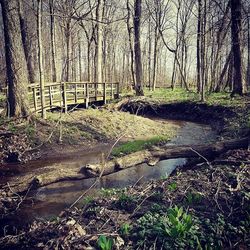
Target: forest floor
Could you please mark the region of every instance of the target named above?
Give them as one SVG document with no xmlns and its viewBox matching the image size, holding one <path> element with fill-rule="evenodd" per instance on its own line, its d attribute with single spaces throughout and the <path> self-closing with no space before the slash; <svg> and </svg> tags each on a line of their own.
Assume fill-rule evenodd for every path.
<svg viewBox="0 0 250 250">
<path fill-rule="evenodd" d="M 215 159 L 207 160 L 203 163 L 190 165 L 182 169 L 178 168 L 169 178 L 161 180 L 149 182 L 142 185 L 134 185 L 128 188 L 102 190 L 101 195 L 97 197 L 85 197 L 82 201 L 82 209 L 75 208 L 64 211 L 53 221 L 35 221 L 27 228 L 20 229 L 15 233 L 3 235 L 0 239 L 0 246 L 4 249 L 139 249 L 249 249 L 250 245 L 249 231 L 250 227 L 250 194 L 249 171 L 250 153 L 248 149 L 231 151 Z M 73 151 L 80 145 L 88 149 L 89 145 L 108 144 L 122 138 L 121 143 L 142 139 L 146 141 L 157 138 L 154 143 L 170 139 L 175 133 L 175 128 L 138 116 L 133 116 L 126 112 L 121 113 L 116 110 L 121 109 L 135 114 L 160 115 L 164 118 L 179 119 L 207 123 L 217 130 L 220 135 L 221 139 L 237 138 L 249 135 L 250 120 L 249 109 L 250 101 L 249 97 L 231 99 L 227 94 L 215 94 L 209 97 L 205 104 L 199 103 L 195 93 L 189 94 L 180 90 L 173 92 L 169 90 L 158 90 L 153 93 L 147 93 L 147 98 L 127 98 L 121 102 L 110 105 L 108 109 L 92 109 L 85 111 L 80 110 L 64 115 L 57 113 L 51 113 L 46 121 L 39 119 L 18 122 L 2 120 L 1 133 L 1 139 L 11 141 L 3 141 L 2 159 L 7 159 L 24 161 L 34 157 L 42 157 L 49 156 L 48 152 L 57 145 L 57 151 L 61 152 L 62 148 Z M 15 200 L 10 198 L 8 192 L 2 192 L 0 209 L 3 216 L 18 206 L 20 201 L 19 197 L 15 194 Z M 40 149 L 40 151 L 27 150 L 27 147 Z M 5 148 L 11 146 L 14 141 L 16 148 Z"/>
</svg>

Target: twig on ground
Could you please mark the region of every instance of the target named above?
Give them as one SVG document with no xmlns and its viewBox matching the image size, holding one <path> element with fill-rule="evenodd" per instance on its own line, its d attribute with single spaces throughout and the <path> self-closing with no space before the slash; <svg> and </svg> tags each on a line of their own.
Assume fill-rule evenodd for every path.
<svg viewBox="0 0 250 250">
<path fill-rule="evenodd" d="M 205 160 L 209 167 L 212 167 L 211 163 L 208 161 L 208 159 L 192 148 L 190 148 L 191 150 L 192 151 Z"/>
</svg>

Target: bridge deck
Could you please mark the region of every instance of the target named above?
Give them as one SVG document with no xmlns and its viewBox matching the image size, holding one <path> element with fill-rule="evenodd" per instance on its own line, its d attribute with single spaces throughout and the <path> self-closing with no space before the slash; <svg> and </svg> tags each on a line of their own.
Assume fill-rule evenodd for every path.
<svg viewBox="0 0 250 250">
<path fill-rule="evenodd" d="M 78 82 L 59 82 L 55 83 L 46 83 L 44 89 L 45 109 L 51 109 L 59 107 L 64 108 L 67 112 L 67 106 L 77 104 L 85 104 L 87 108 L 90 103 L 98 101 L 102 101 L 105 103 L 109 100 L 115 99 L 119 97 L 119 83 L 100 83 Z M 32 111 L 39 112 L 41 111 L 41 98 L 40 85 L 35 83 L 28 86 L 29 94 L 29 104 Z"/>
</svg>

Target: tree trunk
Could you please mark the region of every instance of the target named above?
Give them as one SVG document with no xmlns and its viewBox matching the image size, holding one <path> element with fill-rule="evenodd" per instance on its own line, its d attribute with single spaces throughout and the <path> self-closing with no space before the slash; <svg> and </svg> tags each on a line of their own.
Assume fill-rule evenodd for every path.
<svg viewBox="0 0 250 250">
<path fill-rule="evenodd" d="M 250 88 L 250 5 L 248 8 L 247 26 L 248 28 L 248 52 L 247 67 L 247 78 L 246 76 L 247 82 L 247 86 L 249 90 Z"/>
<path fill-rule="evenodd" d="M 78 32 L 78 57 L 79 73 L 79 81 L 82 82 L 82 42 L 80 32 Z"/>
<path fill-rule="evenodd" d="M 232 52 L 231 50 L 227 58 L 224 66 L 219 79 L 217 86 L 215 90 L 215 92 L 221 92 L 219 91 L 224 90 L 226 84 L 223 85 L 223 81 L 224 79 L 229 66 L 232 60 Z"/>
<path fill-rule="evenodd" d="M 21 1 L 18 1 L 19 11 L 20 25 L 21 29 L 21 33 L 24 50 L 27 66 L 29 77 L 29 81 L 32 83 L 36 82 L 35 81 L 35 76 L 34 67 L 32 59 L 31 44 L 31 38 L 28 29 L 27 25 L 27 21 L 25 19 L 23 9 L 23 0 L 19 0 Z"/>
<path fill-rule="evenodd" d="M 101 23 L 103 15 L 103 10 L 104 4 L 103 0 L 98 0 L 98 3 L 96 11 L 97 29 L 97 34 L 96 53 L 96 82 L 101 83 L 102 81 L 103 55 L 102 51 L 103 33 L 103 28 Z"/>
<path fill-rule="evenodd" d="M 152 90 L 155 91 L 156 83 L 156 71 L 157 67 L 158 51 L 158 44 L 159 38 L 158 31 L 158 27 L 155 27 L 155 32 L 154 36 L 155 34 L 154 50 L 153 65 L 153 69 L 152 84 Z"/>
<path fill-rule="evenodd" d="M 233 61 L 234 72 L 233 79 L 233 85 L 232 96 L 236 94 L 243 95 L 245 92 L 245 90 L 242 77 L 242 64 L 241 45 L 241 41 L 240 36 L 242 28 L 241 21 L 242 17 L 241 16 L 241 0 L 231 0 L 231 33 L 232 41 Z"/>
<path fill-rule="evenodd" d="M 198 0 L 198 12 L 197 35 L 197 67 L 197 92 L 200 93 L 201 91 L 201 57 L 200 53 L 201 35 L 201 18 L 202 4 L 201 0 Z"/>
<path fill-rule="evenodd" d="M 29 80 L 26 60 L 22 42 L 20 23 L 19 15 L 18 10 L 18 5 L 16 0 L 1 0 L 0 2 L 2 9 L 3 22 L 4 26 L 5 48 L 5 56 L 7 72 L 8 88 L 8 116 L 15 117 L 26 116 L 29 114 L 28 101 L 28 93 L 27 84 Z"/>
<path fill-rule="evenodd" d="M 66 43 L 66 70 L 65 75 L 66 73 L 65 80 L 67 82 L 71 81 L 70 80 L 70 51 L 71 53 L 70 49 L 71 27 L 71 19 L 68 19 L 66 23 L 65 31 Z"/>
<path fill-rule="evenodd" d="M 151 60 L 152 46 L 151 31 L 151 16 L 149 16 L 148 31 L 148 85 L 150 91 L 151 89 Z"/>
<path fill-rule="evenodd" d="M 38 50 L 39 68 L 39 76 L 40 88 L 41 104 L 42 114 L 42 118 L 46 119 L 45 100 L 44 80 L 44 76 L 43 59 L 43 55 L 42 36 L 42 0 L 38 0 L 37 9 L 37 27 L 38 45 Z"/>
<path fill-rule="evenodd" d="M 55 39 L 55 25 L 54 8 L 54 0 L 49 0 L 50 16 L 50 31 L 51 47 L 52 69 L 52 80 L 53 82 L 57 82 L 57 75 L 56 60 L 56 56 Z"/>
<path fill-rule="evenodd" d="M 201 95 L 200 99 L 203 103 L 205 101 L 206 81 L 206 66 L 205 62 L 206 56 L 206 10 L 207 12 L 206 5 L 207 4 L 206 0 L 204 0 L 204 4 L 203 8 L 201 12 L 202 12 L 201 31 L 201 43 L 200 47 L 201 53 L 201 82 L 200 95 Z"/>
<path fill-rule="evenodd" d="M 142 79 L 143 75 L 142 68 L 141 47 L 140 42 L 140 36 L 141 16 L 141 0 L 135 0 L 134 8 L 135 12 L 134 21 L 134 42 L 135 62 L 135 68 L 136 80 L 135 87 L 136 95 L 138 96 L 142 96 L 144 95 L 143 90 L 143 86 Z"/>
<path fill-rule="evenodd" d="M 134 65 L 134 53 L 132 41 L 132 34 L 130 24 L 131 10 L 129 4 L 129 0 L 127 0 L 127 13 L 128 11 L 127 20 L 127 28 L 129 39 L 129 43 L 130 55 L 131 61 L 130 65 L 131 75 L 132 83 L 134 86 L 135 88 L 135 82 L 136 82 L 135 78 Z"/>
</svg>

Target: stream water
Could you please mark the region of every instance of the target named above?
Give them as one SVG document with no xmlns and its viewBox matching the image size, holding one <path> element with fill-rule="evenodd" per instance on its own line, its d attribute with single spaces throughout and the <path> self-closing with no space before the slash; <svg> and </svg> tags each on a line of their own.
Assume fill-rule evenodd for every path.
<svg viewBox="0 0 250 250">
<path fill-rule="evenodd" d="M 44 187 L 38 189 L 30 194 L 34 199 L 34 203 L 21 209 L 18 215 L 13 221 L 17 224 L 21 224 L 29 222 L 36 218 L 45 219 L 58 215 L 63 209 L 67 208 L 86 190 L 97 180 L 93 178 L 79 181 L 68 181 L 57 183 Z M 127 169 L 102 177 L 95 187 L 88 192 L 87 195 L 94 196 L 102 188 L 120 188 L 154 179 L 159 179 L 168 176 L 178 166 L 183 166 L 186 162 L 186 158 L 180 158 L 178 159 L 172 159 L 161 161 L 155 166 L 151 167 L 146 164 L 142 164 L 138 166 Z M 183 121 L 173 121 L 165 120 L 165 122 L 178 126 L 177 136 L 171 140 L 168 144 L 181 145 L 200 144 L 212 142 L 216 139 L 216 132 L 211 129 L 211 127 L 206 125 Z M 27 166 L 16 166 L 16 171 L 23 174 L 32 173 L 35 168 L 36 173 L 46 167 L 56 167 L 60 168 L 64 167 L 71 168 L 79 168 L 83 165 L 97 163 L 101 158 L 102 152 L 106 153 L 108 147 L 104 147 L 87 153 L 73 155 L 73 157 L 61 159 L 55 159 L 53 161 L 31 163 Z M 25 169 L 25 173 L 21 171 Z"/>
</svg>

